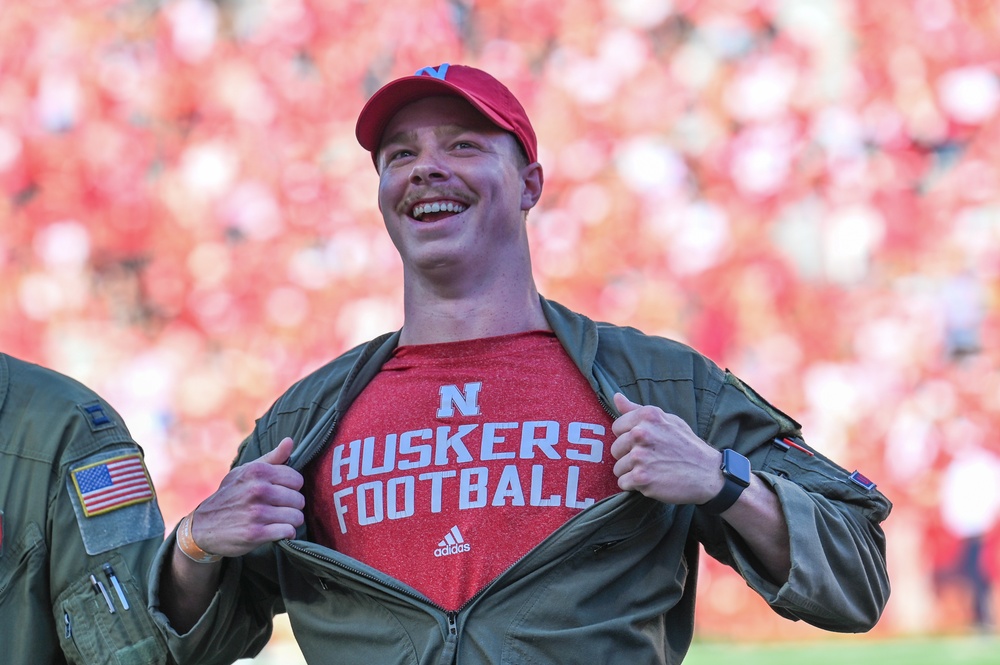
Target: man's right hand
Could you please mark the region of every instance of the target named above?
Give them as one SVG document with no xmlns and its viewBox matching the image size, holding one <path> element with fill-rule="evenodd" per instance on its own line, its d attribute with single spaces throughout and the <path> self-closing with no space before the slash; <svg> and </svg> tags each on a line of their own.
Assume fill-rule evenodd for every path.
<svg viewBox="0 0 1000 665">
<path fill-rule="evenodd" d="M 241 556 L 266 543 L 293 537 L 297 527 L 303 523 L 304 498 L 300 491 L 303 485 L 303 478 L 299 472 L 285 465 L 294 447 L 292 438 L 284 438 L 274 450 L 253 461 L 231 470 L 223 480 L 218 490 L 202 503 L 193 513 L 192 536 L 199 547 L 205 551 L 230 557 Z M 184 634 L 193 627 L 209 606 L 220 584 L 222 563 L 197 563 L 188 558 L 175 543 L 170 566 L 166 568 L 160 582 L 160 607 L 177 633 Z"/>
<path fill-rule="evenodd" d="M 305 500 L 300 491 L 304 482 L 302 474 L 285 464 L 294 449 L 293 439 L 285 437 L 276 448 L 256 460 L 234 468 L 225 476 L 218 490 L 209 497 L 194 511 L 192 536 L 197 544 L 205 551 L 230 557 L 243 555 L 266 543 L 294 537 L 297 528 L 303 524 Z"/>
</svg>

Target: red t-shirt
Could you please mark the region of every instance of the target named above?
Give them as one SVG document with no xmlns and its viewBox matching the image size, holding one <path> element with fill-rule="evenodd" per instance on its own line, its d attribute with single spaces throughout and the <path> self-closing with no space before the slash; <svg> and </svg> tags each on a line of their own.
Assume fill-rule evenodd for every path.
<svg viewBox="0 0 1000 665">
<path fill-rule="evenodd" d="M 551 332 L 538 331 L 477 340 L 400 347 L 347 411 L 327 449 L 306 470 L 306 516 L 311 538 L 385 572 L 420 591 L 444 609 L 455 610 L 568 519 L 588 505 L 619 491 L 613 470 L 611 421 L 586 381 Z"/>
</svg>

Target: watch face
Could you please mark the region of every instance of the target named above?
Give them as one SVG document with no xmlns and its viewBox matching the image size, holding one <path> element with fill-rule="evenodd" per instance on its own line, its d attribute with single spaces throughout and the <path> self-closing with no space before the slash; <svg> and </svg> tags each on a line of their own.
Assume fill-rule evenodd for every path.
<svg viewBox="0 0 1000 665">
<path fill-rule="evenodd" d="M 742 455 L 730 449 L 723 450 L 723 460 L 722 469 L 724 474 L 735 482 L 745 487 L 749 487 L 751 475 L 751 466 L 749 460 Z"/>
</svg>

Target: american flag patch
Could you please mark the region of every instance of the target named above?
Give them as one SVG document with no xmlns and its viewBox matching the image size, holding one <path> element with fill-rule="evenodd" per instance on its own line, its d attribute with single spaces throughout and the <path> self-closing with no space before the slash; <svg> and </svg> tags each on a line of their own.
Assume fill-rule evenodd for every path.
<svg viewBox="0 0 1000 665">
<path fill-rule="evenodd" d="M 84 512 L 88 518 L 127 506 L 152 500 L 154 496 L 153 486 L 140 454 L 135 453 L 92 464 L 73 471 L 72 478 Z"/>
</svg>

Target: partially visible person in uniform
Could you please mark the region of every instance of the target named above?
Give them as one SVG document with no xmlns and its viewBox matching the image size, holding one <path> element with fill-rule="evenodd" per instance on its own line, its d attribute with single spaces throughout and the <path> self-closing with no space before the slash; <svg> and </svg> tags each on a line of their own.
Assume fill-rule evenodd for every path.
<svg viewBox="0 0 1000 665">
<path fill-rule="evenodd" d="M 168 662 L 164 643 L 148 615 L 145 584 L 147 569 L 164 536 L 164 525 L 142 452 L 113 408 L 85 385 L 52 370 L 0 353 L 0 661 L 6 665 L 105 664 L 154 665 Z"/>
</svg>

